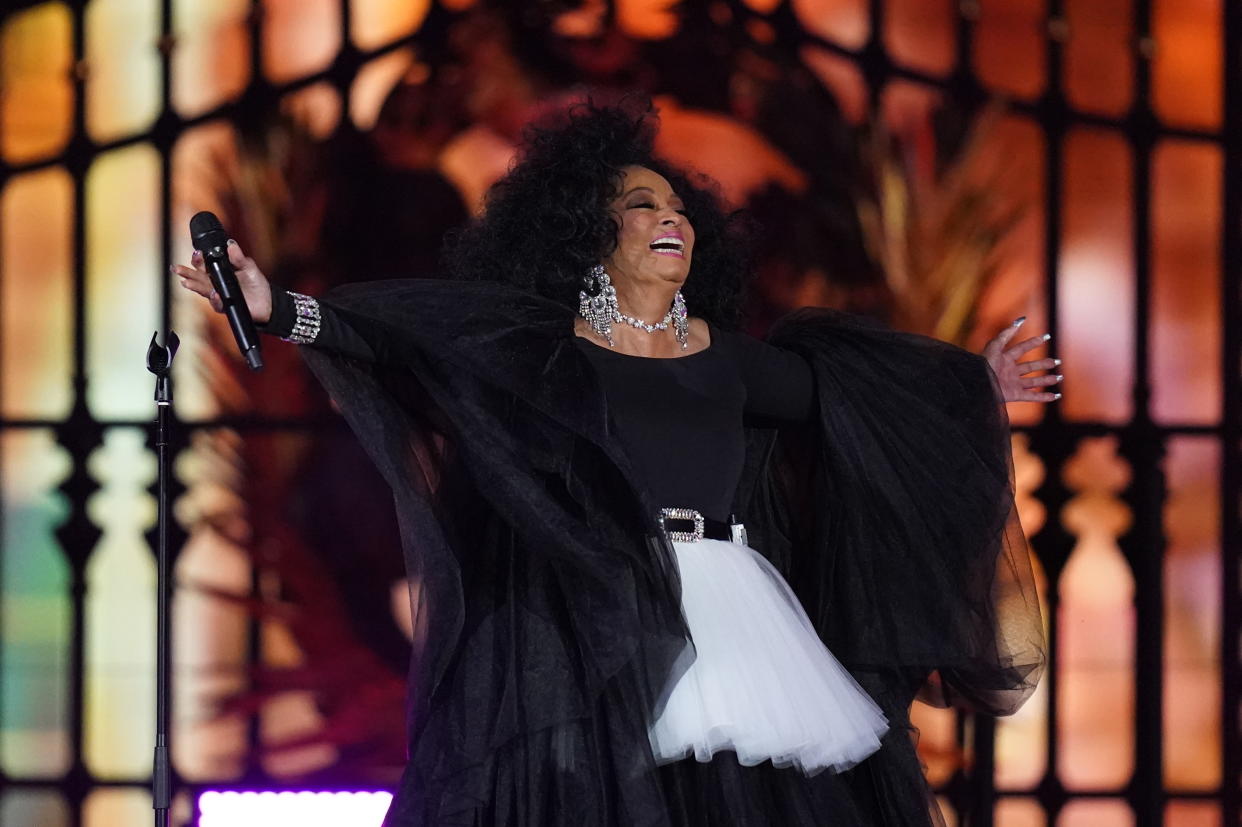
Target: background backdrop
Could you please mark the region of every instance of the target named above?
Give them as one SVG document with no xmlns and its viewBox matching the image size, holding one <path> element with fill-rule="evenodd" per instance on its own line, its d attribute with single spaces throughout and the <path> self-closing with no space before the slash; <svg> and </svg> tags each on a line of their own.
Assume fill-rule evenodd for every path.
<svg viewBox="0 0 1242 827">
<path fill-rule="evenodd" d="M 244 374 L 223 326 L 165 276 L 170 261 L 188 261 L 188 215 L 211 208 L 278 282 L 302 291 L 388 275 L 434 275 L 440 235 L 478 208 L 483 189 L 505 169 L 523 123 L 593 87 L 604 97 L 639 88 L 655 96 L 662 115 L 661 152 L 720 180 L 723 193 L 764 225 L 749 323 L 756 333 L 792 306 L 829 303 L 975 347 L 1020 312 L 1066 362 L 1065 400 L 1048 408 L 1012 406 L 1022 514 L 1042 575 L 1053 662 L 1038 695 L 1014 718 L 998 723 L 920 708 L 921 751 L 953 822 L 1019 826 L 1238 825 L 1242 737 L 1239 730 L 1242 388 L 1238 318 L 1242 257 L 1242 6 L 1222 0 L 535 0 L 77 0 L 6 4 L 0 20 L 0 815 L 3 825 L 129 825 L 148 821 L 154 694 L 152 382 L 143 365 L 150 332 L 171 322 L 186 343 L 175 363 L 183 448 L 177 458 L 175 768 L 188 787 L 177 805 L 188 816 L 198 786 L 384 786 L 401 766 L 405 588 L 385 493 L 288 346 L 269 341 L 263 375 Z"/>
</svg>

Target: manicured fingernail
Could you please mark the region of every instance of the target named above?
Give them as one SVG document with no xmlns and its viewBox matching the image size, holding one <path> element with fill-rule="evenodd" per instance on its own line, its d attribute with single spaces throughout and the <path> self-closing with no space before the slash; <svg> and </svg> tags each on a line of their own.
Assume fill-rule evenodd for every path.
<svg viewBox="0 0 1242 827">
<path fill-rule="evenodd" d="M 1054 396 L 1054 402 L 1055 400 L 1059 400 L 1063 397 L 1061 393 L 1055 393 Z"/>
<path fill-rule="evenodd" d="M 1062 364 L 1062 360 L 1058 358 L 1057 358 L 1053 360 L 1054 362 L 1054 368 L 1055 366 L 1059 366 Z"/>
<path fill-rule="evenodd" d="M 201 252 L 196 249 L 191 254 L 192 261 L 201 258 Z"/>
<path fill-rule="evenodd" d="M 230 238 L 227 242 L 228 247 L 229 246 L 237 246 L 237 242 L 234 239 Z"/>
<path fill-rule="evenodd" d="M 1059 374 L 1055 377 L 1057 382 L 1061 382 L 1063 379 L 1063 375 Z"/>
<path fill-rule="evenodd" d="M 1020 326 L 1026 321 L 1026 316 L 1020 316 L 1013 322 L 1013 326 L 1016 327 Z"/>
<path fill-rule="evenodd" d="M 1041 337 L 1043 341 L 1049 341 L 1052 337 L 1050 333 L 1046 333 Z"/>
</svg>

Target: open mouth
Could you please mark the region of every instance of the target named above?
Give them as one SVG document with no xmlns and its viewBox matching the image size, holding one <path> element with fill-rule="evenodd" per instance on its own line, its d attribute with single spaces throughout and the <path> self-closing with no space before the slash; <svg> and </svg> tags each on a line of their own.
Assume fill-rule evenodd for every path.
<svg viewBox="0 0 1242 827">
<path fill-rule="evenodd" d="M 650 244 L 650 248 L 656 253 L 666 255 L 672 255 L 684 258 L 685 252 L 685 245 L 684 240 L 680 237 L 671 235 L 658 238 Z"/>
</svg>

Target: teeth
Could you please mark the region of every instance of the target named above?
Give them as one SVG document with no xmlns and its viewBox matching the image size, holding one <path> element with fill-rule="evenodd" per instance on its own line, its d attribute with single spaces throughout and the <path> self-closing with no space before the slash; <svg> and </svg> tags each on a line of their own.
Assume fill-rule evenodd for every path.
<svg viewBox="0 0 1242 827">
<path fill-rule="evenodd" d="M 679 239 L 668 237 L 670 238 L 663 238 L 651 243 L 650 247 L 657 250 L 664 249 L 668 249 L 680 251 L 684 249 L 684 241 Z"/>
</svg>

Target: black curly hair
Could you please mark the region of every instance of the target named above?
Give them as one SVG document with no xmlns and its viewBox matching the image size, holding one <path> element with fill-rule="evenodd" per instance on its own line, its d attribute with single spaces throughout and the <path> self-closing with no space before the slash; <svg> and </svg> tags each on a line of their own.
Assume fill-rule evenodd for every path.
<svg viewBox="0 0 1242 827">
<path fill-rule="evenodd" d="M 608 206 L 619 194 L 626 166 L 642 165 L 664 176 L 682 200 L 696 237 L 690 273 L 682 290 L 690 312 L 720 327 L 733 328 L 738 325 L 748 265 L 746 254 L 748 229 L 740 213 L 726 211 L 713 183 L 704 176 L 692 176 L 653 155 L 656 115 L 649 100 L 628 98 L 615 105 L 576 103 L 551 120 L 528 128 L 515 166 L 489 189 L 481 216 L 447 238 L 443 261 L 449 277 L 497 281 L 519 286 L 576 309 L 584 274 L 617 246 L 617 227 Z"/>
</svg>

